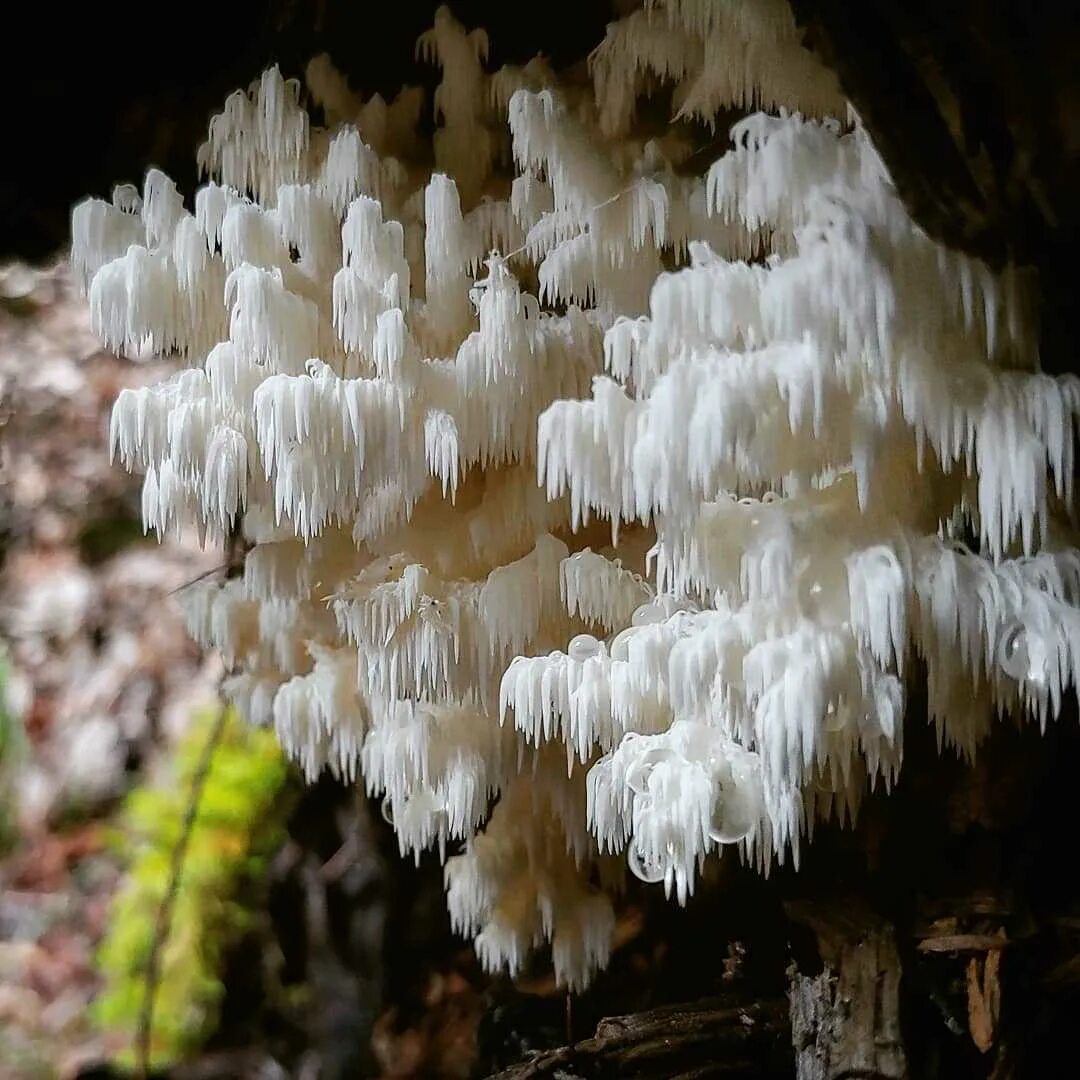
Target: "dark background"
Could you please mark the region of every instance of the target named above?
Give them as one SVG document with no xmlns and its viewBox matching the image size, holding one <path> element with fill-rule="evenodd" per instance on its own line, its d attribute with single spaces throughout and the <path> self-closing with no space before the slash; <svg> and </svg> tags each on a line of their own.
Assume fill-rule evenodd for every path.
<svg viewBox="0 0 1080 1080">
<path fill-rule="evenodd" d="M 278 62 L 286 76 L 301 76 L 310 57 L 326 50 L 357 92 L 392 97 L 403 84 L 437 84 L 438 70 L 413 59 L 416 38 L 432 24 L 435 0 L 403 0 L 377 3 L 304 0 L 190 2 L 178 4 L 88 3 L 61 9 L 50 4 L 18 5 L 28 21 L 6 25 L 0 67 L 7 87 L 5 167 L 0 174 L 0 256 L 45 260 L 66 244 L 70 205 L 89 194 L 107 197 L 116 181 L 138 182 L 150 164 L 162 168 L 189 194 L 195 185 L 195 148 L 205 136 L 207 122 L 231 91 L 248 85 L 268 64 Z M 612 10 L 607 0 L 554 0 L 535 6 L 502 0 L 459 0 L 451 8 L 466 27 L 483 26 L 489 31 L 492 65 L 525 61 L 542 51 L 558 64 L 579 58 L 601 40 Z"/>
<path fill-rule="evenodd" d="M 88 194 L 107 195 L 118 180 L 139 181 L 148 165 L 162 167 L 188 193 L 195 183 L 194 150 L 225 96 L 277 61 L 287 75 L 300 76 L 309 57 L 326 50 L 359 93 L 393 95 L 403 83 L 435 85 L 438 71 L 412 60 L 415 39 L 432 21 L 436 0 L 366 3 L 361 0 L 193 0 L 175 5 L 118 3 L 11 5 L 0 39 L 0 67 L 5 79 L 5 167 L 0 172 L 0 258 L 47 259 L 66 244 L 71 204 Z M 1001 265 L 1007 258 L 1039 269 L 1043 296 L 1043 363 L 1049 370 L 1074 370 L 1071 321 L 1079 281 L 1075 270 L 1080 204 L 1080 1 L 1067 0 L 791 0 L 806 41 L 838 72 L 844 88 L 876 142 L 911 213 L 935 238 Z M 602 39 L 605 24 L 631 0 L 452 0 L 450 7 L 466 27 L 485 26 L 492 46 L 491 67 L 544 53 L 558 65 L 580 59 Z"/>
</svg>

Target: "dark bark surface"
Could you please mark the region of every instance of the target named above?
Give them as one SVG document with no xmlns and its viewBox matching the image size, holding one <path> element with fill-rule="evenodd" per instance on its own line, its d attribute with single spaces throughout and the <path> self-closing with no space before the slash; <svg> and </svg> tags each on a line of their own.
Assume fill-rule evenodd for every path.
<svg viewBox="0 0 1080 1080">
<path fill-rule="evenodd" d="M 893 927 L 862 912 L 858 899 L 834 907 L 817 910 L 808 904 L 792 905 L 789 914 L 813 929 L 825 966 L 815 974 L 804 974 L 794 966 L 789 985 L 790 1022 L 797 1080 L 835 1080 L 855 1076 L 885 1080 L 906 1080 L 909 1074 L 900 1017 L 901 964 Z"/>
<path fill-rule="evenodd" d="M 870 0 L 854 5 L 838 0 L 791 0 L 807 41 L 837 72 L 914 216 L 939 240 L 999 264 L 1007 258 L 1038 262 L 1059 233 L 1074 233 L 1079 213 L 1075 197 L 1080 143 L 1080 75 L 1074 61 L 1080 28 L 1080 5 L 1046 0 L 944 0 L 938 3 L 904 3 L 897 0 Z"/>
<path fill-rule="evenodd" d="M 806 41 L 836 70 L 844 90 L 871 134 L 910 212 L 929 234 L 949 245 L 982 257 L 996 267 L 1008 260 L 1038 268 L 1043 307 L 1041 360 L 1048 371 L 1073 371 L 1076 365 L 1068 328 L 1078 280 L 1074 264 L 1080 214 L 1076 193 L 1080 179 L 1080 5 L 1074 0 L 940 0 L 934 3 L 899 0 L 791 0 Z"/>
</svg>

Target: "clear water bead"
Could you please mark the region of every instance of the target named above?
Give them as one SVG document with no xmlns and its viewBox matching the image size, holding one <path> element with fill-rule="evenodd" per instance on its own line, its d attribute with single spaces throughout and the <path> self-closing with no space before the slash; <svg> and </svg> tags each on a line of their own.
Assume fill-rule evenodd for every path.
<svg viewBox="0 0 1080 1080">
<path fill-rule="evenodd" d="M 633 626 L 640 626 L 658 623 L 664 621 L 667 617 L 663 605 L 658 602 L 654 601 L 639 606 L 634 612 L 631 620 Z"/>
<path fill-rule="evenodd" d="M 638 879 L 648 884 L 653 884 L 662 881 L 667 873 L 663 860 L 650 858 L 642 854 L 632 843 L 628 851 L 628 864 L 631 871 Z"/>
<path fill-rule="evenodd" d="M 749 800 L 739 795 L 737 791 L 726 792 L 722 789 L 714 798 L 708 831 L 710 838 L 719 844 L 727 844 L 736 843 L 746 837 L 753 827 L 754 821 L 750 809 Z"/>
<path fill-rule="evenodd" d="M 625 661 L 629 659 L 629 641 L 633 632 L 632 628 L 626 628 L 618 633 L 611 641 L 609 652 L 613 660 Z"/>
<path fill-rule="evenodd" d="M 1040 635 L 1030 633 L 1020 620 L 1015 620 L 1005 627 L 998 645 L 998 661 L 1003 671 L 1013 679 L 1038 684 L 1045 682 L 1047 677 L 1048 659 L 1046 643 Z"/>
<path fill-rule="evenodd" d="M 600 643 L 597 638 L 589 634 L 579 634 L 570 641 L 568 648 L 568 656 L 575 661 L 582 662 L 597 654 L 600 649 Z"/>
<path fill-rule="evenodd" d="M 998 661 L 1003 671 L 1012 678 L 1022 680 L 1027 676 L 1029 664 L 1026 630 L 1021 622 L 1015 621 L 1007 626 L 1003 632 L 998 647 Z"/>
</svg>

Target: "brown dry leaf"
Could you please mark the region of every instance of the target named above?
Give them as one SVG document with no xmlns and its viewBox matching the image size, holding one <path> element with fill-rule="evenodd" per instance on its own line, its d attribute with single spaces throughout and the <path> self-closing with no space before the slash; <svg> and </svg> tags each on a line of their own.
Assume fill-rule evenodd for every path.
<svg viewBox="0 0 1080 1080">
<path fill-rule="evenodd" d="M 18 888 L 40 891 L 55 891 L 64 888 L 70 868 L 82 858 L 100 852 L 104 846 L 104 832 L 99 822 L 90 822 L 64 835 L 46 834 L 40 837 L 18 857 L 12 860 L 11 883 Z"/>
<path fill-rule="evenodd" d="M 395 1030 L 395 1015 L 392 1010 L 377 1017 L 372 1031 L 371 1044 L 380 1067 L 383 1080 L 400 1080 L 417 1076 L 425 1055 L 422 1035 L 415 1029 Z"/>
<path fill-rule="evenodd" d="M 384 1013 L 376 1020 L 372 1035 L 372 1046 L 381 1071 L 381 1080 L 425 1080 L 433 1076 L 445 1077 L 449 1080 L 466 1080 L 471 1075 L 477 1052 L 477 1031 L 483 1012 L 483 1000 L 466 981 L 452 975 L 436 977 L 429 991 L 426 1010 L 416 1025 L 399 1031 L 395 1009 Z"/>
</svg>

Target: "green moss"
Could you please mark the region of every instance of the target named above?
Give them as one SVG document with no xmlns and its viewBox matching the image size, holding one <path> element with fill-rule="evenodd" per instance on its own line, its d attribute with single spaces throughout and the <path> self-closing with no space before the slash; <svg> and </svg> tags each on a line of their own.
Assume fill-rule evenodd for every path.
<svg viewBox="0 0 1080 1080">
<path fill-rule="evenodd" d="M 287 800 L 281 798 L 290 774 L 273 734 L 252 728 L 230 714 L 210 766 L 194 822 L 173 908 L 170 932 L 160 952 L 151 1041 L 151 1065 L 165 1066 L 197 1048 L 213 1030 L 224 991 L 220 976 L 226 950 L 248 926 L 253 915 L 246 905 L 252 881 L 258 881 L 281 838 Z M 107 934 L 96 958 L 106 986 L 95 1006 L 95 1020 L 121 1049 L 116 1064 L 127 1067 L 134 1063 L 133 1047 L 146 990 L 146 973 L 158 913 L 188 809 L 193 780 L 215 717 L 211 716 L 200 717 L 177 747 L 168 775 L 158 785 L 136 788 L 126 800 L 122 826 L 113 837 L 130 862 L 127 877 L 113 903 Z"/>
<path fill-rule="evenodd" d="M 14 787 L 18 768 L 25 758 L 26 741 L 21 718 L 8 707 L 8 675 L 9 669 L 5 646 L 0 641 L 0 855 L 11 849 L 16 839 L 17 833 L 13 812 L 15 800 Z"/>
</svg>

